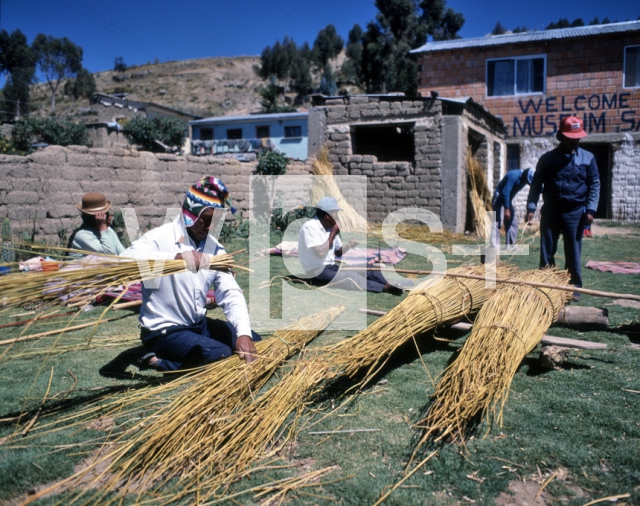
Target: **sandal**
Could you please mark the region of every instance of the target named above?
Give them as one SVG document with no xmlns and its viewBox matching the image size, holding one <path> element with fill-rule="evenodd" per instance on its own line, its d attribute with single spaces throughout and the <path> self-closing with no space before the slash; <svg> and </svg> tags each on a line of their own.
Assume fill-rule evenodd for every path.
<svg viewBox="0 0 640 506">
<path fill-rule="evenodd" d="M 138 365 L 139 369 L 143 370 L 150 369 L 157 369 L 157 357 L 155 353 L 151 352 L 144 355 L 138 359 Z"/>
</svg>

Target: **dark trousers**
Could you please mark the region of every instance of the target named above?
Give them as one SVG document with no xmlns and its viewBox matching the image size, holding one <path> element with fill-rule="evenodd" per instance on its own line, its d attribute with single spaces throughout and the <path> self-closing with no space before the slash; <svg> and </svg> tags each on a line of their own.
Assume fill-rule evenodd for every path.
<svg viewBox="0 0 640 506">
<path fill-rule="evenodd" d="M 235 347 L 237 336 L 234 328 L 229 322 L 204 318 L 193 326 L 174 326 L 155 331 L 141 330 L 141 339 L 146 348 L 155 353 L 158 358 L 157 371 L 173 371 L 183 367 L 188 368 L 213 362 L 231 356 Z M 251 337 L 253 341 L 260 341 L 261 337 L 253 331 Z"/>
<path fill-rule="evenodd" d="M 331 283 L 332 287 L 348 290 L 357 290 L 374 292 L 378 293 L 382 292 L 384 285 L 387 283 L 380 271 L 366 271 L 366 277 L 355 271 L 345 271 L 339 272 L 339 267 L 336 265 L 327 265 L 322 272 L 312 279 L 325 283 Z"/>
<path fill-rule="evenodd" d="M 583 205 L 568 210 L 564 210 L 544 205 L 541 210 L 540 234 L 541 238 L 540 267 L 555 266 L 554 256 L 557 250 L 559 236 L 562 232 L 563 237 L 565 258 L 565 267 L 571 275 L 570 283 L 578 287 L 582 287 L 581 264 L 581 252 L 585 213 Z"/>
</svg>

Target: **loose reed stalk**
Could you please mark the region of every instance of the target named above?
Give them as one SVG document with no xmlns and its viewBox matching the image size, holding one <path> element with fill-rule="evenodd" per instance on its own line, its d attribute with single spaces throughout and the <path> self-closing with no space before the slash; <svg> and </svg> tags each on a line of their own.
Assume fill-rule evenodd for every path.
<svg viewBox="0 0 640 506">
<path fill-rule="evenodd" d="M 483 238 L 487 237 L 487 233 L 490 233 L 492 224 L 485 211 L 491 211 L 490 201 L 491 197 L 488 188 L 484 172 L 482 167 L 469 149 L 468 152 L 467 161 L 469 188 L 469 193 L 473 218 L 473 231 L 478 237 Z"/>
<path fill-rule="evenodd" d="M 187 268 L 184 260 L 165 260 L 163 269 L 155 273 L 156 260 L 149 261 L 149 271 L 143 274 L 136 260 L 113 256 L 104 255 L 98 260 L 94 258 L 59 262 L 60 270 L 48 272 L 15 273 L 0 277 L 0 307 L 5 308 L 20 307 L 33 302 L 53 304 L 65 303 L 70 297 L 77 297 L 81 295 L 95 297 L 119 286 L 184 272 Z M 210 270 L 228 271 L 236 266 L 231 255 L 224 254 L 212 257 Z M 93 252 L 81 252 L 89 255 Z"/>
<path fill-rule="evenodd" d="M 333 167 L 328 158 L 328 149 L 322 148 L 313 160 L 313 172 L 314 176 L 323 176 L 314 178 L 311 193 L 312 204 L 316 204 L 323 196 L 331 196 L 337 199 L 340 210 L 338 218 L 342 232 L 349 232 L 366 233 L 368 228 L 367 220 L 355 211 L 351 204 L 344 198 L 333 176 Z"/>
<path fill-rule="evenodd" d="M 507 400 L 512 380 L 523 358 L 537 345 L 568 299 L 569 293 L 549 288 L 513 285 L 502 285 L 483 307 L 476 318 L 471 336 L 467 339 L 458 357 L 445 371 L 436 389 L 427 415 L 417 426 L 425 431 L 416 450 L 430 438 L 460 442 L 465 442 L 468 427 L 478 416 L 491 424 L 502 424 L 504 407 Z M 516 275 L 515 279 L 539 282 L 551 285 L 562 285 L 570 281 L 565 271 L 533 270 Z"/>
<path fill-rule="evenodd" d="M 256 393 L 287 358 L 298 352 L 344 311 L 344 305 L 300 319 L 297 323 L 275 333 L 273 338 L 255 343 L 259 356 L 249 367 L 238 356 L 211 364 L 167 385 L 167 389 L 173 391 L 171 404 L 162 407 L 130 437 L 122 440 L 114 450 L 100 457 L 94 465 L 101 463 L 109 465 L 92 481 L 107 490 L 118 488 L 127 491 L 134 487 L 143 491 L 168 472 L 200 475 L 203 466 L 211 472 L 199 455 L 208 453 L 211 447 L 220 446 L 219 440 L 227 436 L 218 431 L 220 423 L 227 421 L 242 406 L 252 401 Z M 100 409 L 100 417 L 117 412 L 127 405 L 154 397 L 158 398 L 167 391 L 163 387 L 155 389 L 150 398 L 148 391 L 132 396 L 126 404 L 119 399 L 110 407 Z M 90 468 L 65 480 L 64 487 L 85 481 L 86 473 L 93 473 Z M 186 392 L 176 388 L 186 384 L 190 385 Z"/>
</svg>

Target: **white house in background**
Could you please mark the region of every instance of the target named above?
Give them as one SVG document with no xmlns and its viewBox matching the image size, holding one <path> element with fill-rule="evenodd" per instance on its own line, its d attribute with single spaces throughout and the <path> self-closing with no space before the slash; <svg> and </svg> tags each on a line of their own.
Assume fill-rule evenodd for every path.
<svg viewBox="0 0 640 506">
<path fill-rule="evenodd" d="M 255 151 L 258 147 L 268 145 L 283 153 L 287 157 L 303 160 L 307 158 L 308 144 L 308 112 L 296 112 L 294 113 L 258 114 L 239 116 L 211 117 L 190 122 L 192 145 L 192 155 L 211 155 L 227 153 L 245 153 Z"/>
</svg>

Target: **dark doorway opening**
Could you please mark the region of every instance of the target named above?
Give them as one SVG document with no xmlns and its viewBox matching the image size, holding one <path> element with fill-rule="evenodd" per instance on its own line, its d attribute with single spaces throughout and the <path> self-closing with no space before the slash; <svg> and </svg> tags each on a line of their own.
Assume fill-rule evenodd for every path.
<svg viewBox="0 0 640 506">
<path fill-rule="evenodd" d="M 609 145 L 600 143 L 596 144 L 580 143 L 580 147 L 592 153 L 595 157 L 598 169 L 600 180 L 600 195 L 598 207 L 595 218 L 607 219 L 611 219 L 611 149 Z"/>
<path fill-rule="evenodd" d="M 415 123 L 409 123 L 405 124 L 393 124 L 356 126 L 352 127 L 351 135 L 352 141 L 352 149 L 354 155 L 374 155 L 380 162 L 403 161 L 414 162 L 415 156 L 414 133 L 413 128 Z"/>
</svg>

